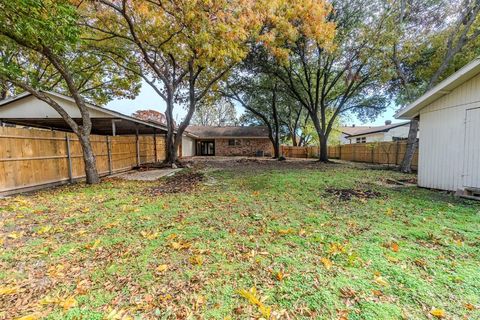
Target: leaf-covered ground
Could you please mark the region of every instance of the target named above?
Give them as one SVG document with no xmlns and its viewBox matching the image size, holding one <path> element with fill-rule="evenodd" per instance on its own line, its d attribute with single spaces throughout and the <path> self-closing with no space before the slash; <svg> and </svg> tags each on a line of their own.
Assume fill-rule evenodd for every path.
<svg viewBox="0 0 480 320">
<path fill-rule="evenodd" d="M 0 318 L 9 319 L 180 319 L 188 318 L 225 319 L 271 318 L 294 319 L 480 319 L 480 207 L 478 203 L 458 200 L 445 193 L 417 188 L 395 188 L 383 183 L 389 178 L 406 178 L 393 171 L 372 170 L 341 164 L 324 165 L 313 163 L 303 166 L 286 162 L 278 167 L 248 163 L 207 171 L 206 176 L 190 191 L 175 193 L 156 192 L 163 182 L 142 182 L 107 180 L 96 186 L 69 186 L 0 200 Z M 357 190 L 349 197 L 341 197 L 341 190 Z"/>
</svg>

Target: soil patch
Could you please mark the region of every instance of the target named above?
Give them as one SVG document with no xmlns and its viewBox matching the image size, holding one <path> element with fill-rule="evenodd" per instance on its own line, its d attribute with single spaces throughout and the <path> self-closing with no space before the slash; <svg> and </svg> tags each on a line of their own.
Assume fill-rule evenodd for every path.
<svg viewBox="0 0 480 320">
<path fill-rule="evenodd" d="M 330 188 L 325 190 L 327 191 L 325 192 L 335 195 L 340 200 L 344 201 L 348 201 L 352 199 L 352 197 L 358 198 L 361 199 L 370 199 L 378 197 L 381 195 L 379 192 L 373 191 L 369 189 L 362 190 L 356 189 L 340 189 Z"/>
<path fill-rule="evenodd" d="M 204 174 L 200 172 L 192 171 L 185 172 L 181 172 L 169 177 L 162 181 L 161 185 L 155 187 L 150 190 L 155 195 L 177 193 L 185 193 L 190 191 L 194 189 L 198 184 L 204 180 Z"/>
</svg>

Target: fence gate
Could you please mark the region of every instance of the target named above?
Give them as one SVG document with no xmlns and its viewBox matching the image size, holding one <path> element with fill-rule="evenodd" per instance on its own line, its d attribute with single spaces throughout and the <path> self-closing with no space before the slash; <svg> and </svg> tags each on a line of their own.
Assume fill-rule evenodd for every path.
<svg viewBox="0 0 480 320">
<path fill-rule="evenodd" d="M 480 165 L 479 167 L 480 159 L 480 108 L 479 107 L 472 109 L 468 109 L 466 112 L 465 145 L 464 152 L 464 170 L 463 174 L 464 182 L 463 180 L 464 187 L 475 188 L 480 188 Z"/>
</svg>

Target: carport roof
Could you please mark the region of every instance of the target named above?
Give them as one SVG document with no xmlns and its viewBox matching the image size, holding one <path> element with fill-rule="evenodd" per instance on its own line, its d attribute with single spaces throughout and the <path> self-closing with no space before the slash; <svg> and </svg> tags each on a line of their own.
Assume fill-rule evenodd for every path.
<svg viewBox="0 0 480 320">
<path fill-rule="evenodd" d="M 26 92 L 0 102 L 0 120 L 4 122 L 19 125 L 33 127 L 46 128 L 64 131 L 71 131 L 71 129 L 65 121 L 48 104 L 41 102 L 34 107 L 42 110 L 21 109 L 26 106 L 19 104 L 13 104 L 15 102 L 27 99 L 29 97 L 33 97 L 31 93 Z M 135 134 L 137 130 L 139 134 L 165 133 L 168 129 L 162 124 L 145 121 L 108 109 L 87 103 L 89 109 L 92 122 L 92 134 L 109 135 L 113 135 L 114 131 L 117 135 Z M 53 92 L 43 91 L 65 107 L 67 111 L 77 123 L 81 123 L 81 118 L 76 108 L 74 99 L 65 95 Z"/>
</svg>

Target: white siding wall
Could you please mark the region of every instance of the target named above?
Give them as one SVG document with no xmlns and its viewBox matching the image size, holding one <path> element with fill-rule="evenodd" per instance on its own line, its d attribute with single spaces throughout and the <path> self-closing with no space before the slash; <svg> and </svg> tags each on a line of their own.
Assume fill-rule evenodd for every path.
<svg viewBox="0 0 480 320">
<path fill-rule="evenodd" d="M 471 108 L 480 107 L 480 74 L 455 89 L 450 93 L 435 101 L 420 111 L 420 126 L 421 136 L 419 144 L 419 165 L 418 182 L 420 186 L 454 191 L 458 189 L 463 189 L 463 178 L 465 131 L 465 124 L 466 110 Z M 480 143 L 480 138 L 469 143 Z"/>
<path fill-rule="evenodd" d="M 387 132 L 385 133 L 383 142 L 384 141 L 393 141 L 394 136 L 395 137 L 398 138 L 406 138 L 408 137 L 409 129 L 409 123 L 408 123 L 402 126 L 393 128 Z"/>
<path fill-rule="evenodd" d="M 182 139 L 182 157 L 190 157 L 195 155 L 195 140 L 190 137 L 186 136 L 183 136 Z"/>
<path fill-rule="evenodd" d="M 52 118 L 59 119 L 61 117 L 56 110 L 46 103 L 32 96 L 29 96 L 22 99 L 14 101 L 0 108 L 0 118 L 8 119 L 23 118 Z M 77 106 L 70 101 L 54 96 L 50 97 L 61 105 L 72 118 L 81 118 L 80 112 Z M 91 117 L 103 117 L 108 118 L 112 116 L 96 110 L 89 110 Z"/>
</svg>

